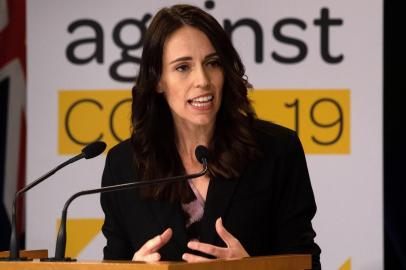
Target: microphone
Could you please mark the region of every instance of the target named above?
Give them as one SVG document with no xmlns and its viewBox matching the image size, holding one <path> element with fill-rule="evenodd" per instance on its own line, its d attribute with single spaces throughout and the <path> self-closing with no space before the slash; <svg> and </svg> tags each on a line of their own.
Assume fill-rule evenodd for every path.
<svg viewBox="0 0 406 270">
<path fill-rule="evenodd" d="M 67 210 L 72 201 L 78 197 L 84 195 L 109 192 L 119 191 L 137 188 L 143 186 L 167 183 L 186 180 L 199 177 L 205 175 L 208 169 L 208 149 L 202 145 L 196 146 L 195 153 L 196 159 L 203 165 L 203 169 L 199 172 L 194 174 L 177 176 L 163 178 L 151 180 L 147 180 L 122 184 L 107 186 L 101 188 L 82 191 L 76 193 L 69 198 L 65 204 L 62 213 L 60 225 L 57 238 L 55 253 L 55 257 L 46 259 L 40 261 L 76 261 L 76 259 L 68 258 L 65 257 L 66 241 L 66 232 Z"/>
<path fill-rule="evenodd" d="M 17 200 L 19 196 L 23 194 L 43 181 L 51 176 L 64 167 L 83 158 L 90 159 L 99 155 L 104 151 L 106 147 L 105 143 L 101 141 L 97 141 L 90 144 L 83 148 L 81 153 L 73 157 L 59 165 L 47 173 L 37 179 L 25 187 L 15 193 L 12 208 L 12 218 L 10 244 L 10 254 L 9 258 L 5 258 L 6 260 L 15 261 L 24 260 L 28 260 L 27 258 L 23 258 L 19 256 L 19 236 L 17 232 L 16 211 L 17 204 Z"/>
</svg>

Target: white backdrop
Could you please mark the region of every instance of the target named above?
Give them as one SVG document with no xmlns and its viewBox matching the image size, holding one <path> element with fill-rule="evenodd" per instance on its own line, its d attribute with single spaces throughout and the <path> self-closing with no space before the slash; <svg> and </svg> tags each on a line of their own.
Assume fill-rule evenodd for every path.
<svg viewBox="0 0 406 270">
<path fill-rule="evenodd" d="M 382 110 L 382 48 L 383 0 L 335 1 L 316 0 L 310 1 L 278 0 L 224 1 L 196 1 L 184 1 L 199 6 L 215 16 L 221 24 L 251 24 L 236 28 L 232 34 L 232 39 L 246 66 L 248 77 L 258 91 L 252 94 L 259 116 L 295 128 L 298 123 L 299 134 L 304 145 L 318 210 L 313 223 L 317 234 L 316 241 L 322 248 L 321 261 L 324 269 L 383 269 Z M 161 7 L 173 4 L 178 1 L 144 1 L 122 0 L 118 1 L 82 0 L 69 1 L 55 0 L 27 0 L 28 92 L 28 139 L 27 184 L 82 149 L 74 140 L 90 141 L 101 134 L 111 148 L 116 142 L 109 127 L 109 117 L 116 103 L 128 97 L 132 83 L 122 79 L 137 73 L 136 58 L 141 56 L 141 49 L 136 46 L 141 37 L 140 25 L 149 24 L 151 16 Z M 46 248 L 53 254 L 56 238 L 56 222 L 68 197 L 79 190 L 99 187 L 105 159 L 103 155 L 93 160 L 80 161 L 57 174 L 27 194 L 27 245 L 29 249 Z M 77 246 L 68 248 L 68 253 L 81 259 L 101 259 L 105 240 L 99 230 L 103 216 L 97 195 L 79 199 L 70 206 L 69 216 L 72 220 L 69 237 Z M 113 128 L 123 139 L 128 132 L 128 108 L 120 107 L 116 112 L 121 118 L 114 118 Z M 136 45 L 127 54 L 133 58 L 132 63 L 122 64 L 114 71 L 114 63 L 123 58 L 122 46 Z M 84 102 L 73 109 L 69 119 L 70 138 L 64 124 L 69 110 L 76 100 L 91 98 L 98 102 Z M 252 25 L 258 30 L 256 48 Z M 330 145 L 315 144 L 311 136 Z M 215 3 L 213 8 L 205 7 L 208 2 Z M 255 48 L 259 58 L 255 59 Z M 313 121 L 310 116 L 313 107 Z M 69 47 L 73 53 L 69 57 Z"/>
</svg>

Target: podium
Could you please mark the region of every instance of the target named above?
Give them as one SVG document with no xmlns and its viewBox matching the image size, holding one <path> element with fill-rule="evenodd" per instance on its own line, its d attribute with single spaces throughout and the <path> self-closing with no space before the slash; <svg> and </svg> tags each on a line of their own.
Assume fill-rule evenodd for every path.
<svg viewBox="0 0 406 270">
<path fill-rule="evenodd" d="M 20 257 L 24 257 L 32 259 L 36 259 L 47 258 L 48 256 L 48 250 L 42 249 L 44 250 L 21 250 L 19 251 L 19 255 Z M 10 252 L 8 251 L 1 251 L 0 254 L 0 258 L 6 258 L 10 256 Z"/>
<path fill-rule="evenodd" d="M 216 260 L 205 262 L 196 263 L 178 262 L 164 262 L 150 263 L 123 261 L 89 261 L 67 262 L 41 262 L 38 260 L 27 262 L 0 262 L 0 270 L 87 270 L 209 270 L 285 270 L 307 270 L 311 269 L 311 255 L 277 255 L 275 256 L 252 257 L 235 260 Z"/>
</svg>

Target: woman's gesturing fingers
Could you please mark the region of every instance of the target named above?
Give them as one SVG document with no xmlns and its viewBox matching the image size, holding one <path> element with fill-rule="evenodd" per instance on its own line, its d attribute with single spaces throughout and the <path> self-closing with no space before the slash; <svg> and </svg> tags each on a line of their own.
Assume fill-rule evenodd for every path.
<svg viewBox="0 0 406 270">
<path fill-rule="evenodd" d="M 163 246 L 171 239 L 172 235 L 172 230 L 168 227 L 162 234 L 158 235 L 153 238 L 149 240 L 136 252 L 135 253 L 132 260 L 135 261 L 139 261 L 152 262 L 159 261 L 161 257 L 159 253 L 157 251 Z"/>
<path fill-rule="evenodd" d="M 249 255 L 242 245 L 241 245 L 240 241 L 236 238 L 230 233 L 229 233 L 223 225 L 221 217 L 216 220 L 216 230 L 220 237 L 226 244 L 229 252 L 227 253 L 228 255 L 227 259 L 228 258 L 238 258 L 249 257 Z"/>
<path fill-rule="evenodd" d="M 231 233 L 227 231 L 223 225 L 221 217 L 216 220 L 215 228 L 217 232 L 222 240 L 226 243 L 227 247 L 220 247 L 205 243 L 201 243 L 196 241 L 192 241 L 188 243 L 188 248 L 199 251 L 203 253 L 208 254 L 217 258 L 228 259 L 236 259 L 245 257 L 249 257 L 249 255 L 241 244 L 238 239 L 234 237 Z M 187 253 L 186 253 L 181 257 L 186 261 L 190 262 L 205 261 L 209 259 L 203 257 Z"/>
<path fill-rule="evenodd" d="M 226 243 L 227 247 L 230 247 L 235 246 L 239 244 L 239 242 L 232 234 L 227 231 L 223 225 L 221 217 L 216 220 L 215 227 L 217 232 L 221 239 Z"/>
<path fill-rule="evenodd" d="M 187 246 L 188 246 L 188 248 L 195 250 L 197 250 L 206 254 L 209 254 L 217 258 L 226 258 L 227 256 L 228 248 L 224 248 L 215 246 L 210 244 L 198 242 L 199 241 L 190 241 Z"/>
<path fill-rule="evenodd" d="M 197 262 L 210 261 L 210 259 L 200 256 L 188 253 L 185 253 L 182 255 L 182 259 L 188 262 Z"/>
</svg>

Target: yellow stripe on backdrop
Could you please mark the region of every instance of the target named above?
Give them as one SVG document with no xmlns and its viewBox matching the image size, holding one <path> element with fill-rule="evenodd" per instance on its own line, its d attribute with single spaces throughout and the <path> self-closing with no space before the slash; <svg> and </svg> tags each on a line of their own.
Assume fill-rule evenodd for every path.
<svg viewBox="0 0 406 270">
<path fill-rule="evenodd" d="M 87 247 L 100 232 L 103 223 L 103 219 L 82 218 L 80 219 L 68 219 L 67 222 L 67 233 L 68 237 L 67 238 L 65 257 L 77 258 L 82 251 Z M 56 231 L 58 231 L 60 224 L 60 219 L 58 219 L 56 226 Z"/>
<path fill-rule="evenodd" d="M 351 256 L 339 269 L 340 270 L 349 270 L 353 269 L 351 267 Z"/>
<path fill-rule="evenodd" d="M 272 121 L 297 131 L 307 154 L 350 154 L 350 90 L 346 89 L 257 89 L 249 92 L 249 96 L 252 101 L 259 118 Z M 80 152 L 83 146 L 95 140 L 104 140 L 110 148 L 130 135 L 131 104 L 131 93 L 127 90 L 60 90 L 59 95 L 59 121 L 58 126 L 59 132 L 59 154 L 74 154 Z"/>
</svg>

